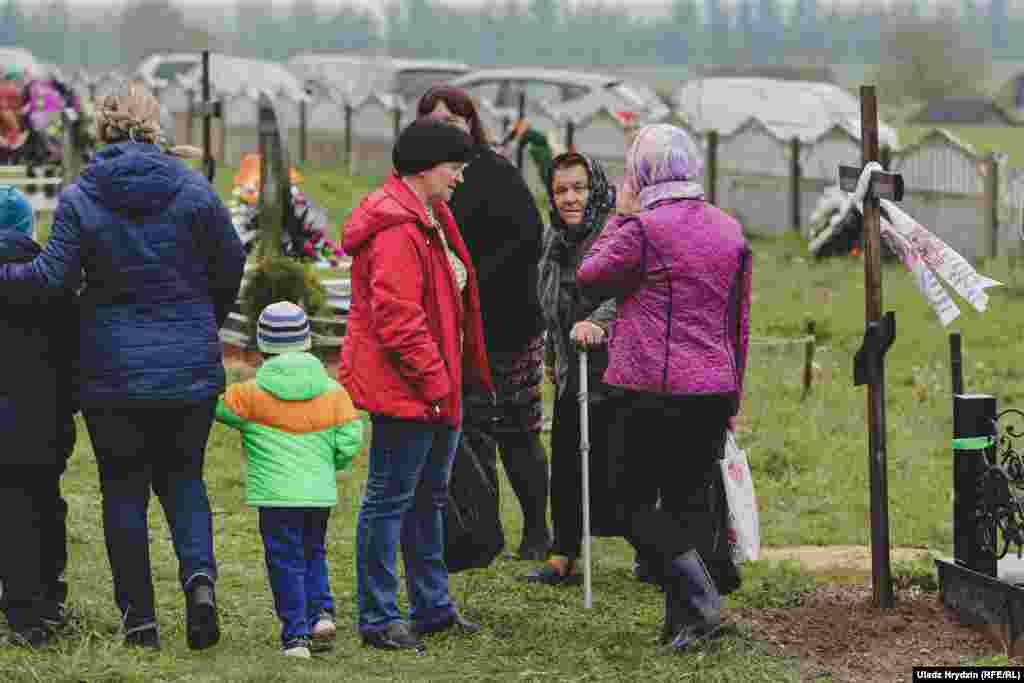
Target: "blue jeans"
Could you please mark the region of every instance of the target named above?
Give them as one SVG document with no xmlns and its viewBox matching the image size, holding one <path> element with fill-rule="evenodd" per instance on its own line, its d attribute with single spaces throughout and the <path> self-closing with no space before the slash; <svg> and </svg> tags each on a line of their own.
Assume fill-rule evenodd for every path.
<svg viewBox="0 0 1024 683">
<path fill-rule="evenodd" d="M 103 500 L 103 523 L 107 550 L 113 576 L 115 599 L 127 632 L 156 627 L 155 602 L 149 551 L 149 535 L 147 515 L 151 486 L 163 508 L 179 563 L 179 580 L 185 591 L 194 577 L 203 575 L 215 582 L 217 573 L 212 540 L 212 517 L 203 472 L 206 445 L 213 420 L 216 400 L 190 404 L 146 404 L 114 409 L 87 409 L 83 411 L 97 462 Z"/>
<path fill-rule="evenodd" d="M 372 416 L 372 434 L 366 490 L 358 517 L 357 536 L 357 594 L 359 631 L 364 634 L 380 630 L 402 618 L 397 603 L 398 581 L 396 567 L 397 549 L 401 544 L 413 624 L 428 627 L 450 621 L 457 612 L 448 590 L 448 572 L 444 559 L 444 512 L 447 504 L 449 476 L 462 430 L 447 426 Z"/>
<path fill-rule="evenodd" d="M 266 564 L 276 612 L 282 623 L 281 640 L 283 645 L 296 639 L 309 637 L 313 626 L 324 612 L 334 617 L 335 607 L 329 585 L 325 540 L 330 508 L 284 508 L 260 507 L 259 512 L 259 525 L 264 544 Z"/>
</svg>

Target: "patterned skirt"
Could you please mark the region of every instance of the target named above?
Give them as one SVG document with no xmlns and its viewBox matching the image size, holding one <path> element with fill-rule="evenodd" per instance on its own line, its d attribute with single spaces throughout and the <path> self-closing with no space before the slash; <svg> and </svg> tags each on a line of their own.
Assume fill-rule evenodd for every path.
<svg viewBox="0 0 1024 683">
<path fill-rule="evenodd" d="M 513 352 L 495 352 L 488 354 L 496 389 L 498 418 L 495 424 L 495 432 L 540 432 L 543 424 L 542 392 L 544 353 L 544 336 L 538 336 L 529 340 L 523 349 Z"/>
</svg>

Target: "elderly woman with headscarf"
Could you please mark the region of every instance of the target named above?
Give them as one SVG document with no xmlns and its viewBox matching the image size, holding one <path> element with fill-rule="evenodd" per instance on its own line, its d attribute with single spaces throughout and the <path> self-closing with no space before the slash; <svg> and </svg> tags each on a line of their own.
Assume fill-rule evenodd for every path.
<svg viewBox="0 0 1024 683">
<path fill-rule="evenodd" d="M 740 403 L 747 357 L 751 280 L 751 253 L 739 223 L 706 201 L 699 180 L 703 168 L 696 145 L 682 129 L 662 123 L 640 129 L 627 154 L 625 181 L 618 206 L 620 212 L 585 257 L 576 277 L 582 291 L 594 297 L 615 296 L 619 306 L 605 382 L 623 389 L 624 441 L 634 447 L 623 461 L 617 485 L 621 519 L 629 542 L 661 572 L 667 598 L 663 640 L 676 652 L 690 648 L 720 632 L 721 594 L 738 588 L 738 576 L 729 556 L 723 525 L 723 499 L 718 462 L 723 457 L 726 434 Z M 648 505 L 653 491 L 662 494 L 659 509 Z"/>
<path fill-rule="evenodd" d="M 203 476 L 205 450 L 218 398 L 226 386 L 219 330 L 237 297 L 244 268 L 244 251 L 226 208 L 206 179 L 174 157 L 195 157 L 198 150 L 186 148 L 165 149 L 158 101 L 134 82 L 101 102 L 97 117 L 98 137 L 105 145 L 75 183 L 61 192 L 46 249 L 29 263 L 0 265 L 0 294 L 6 298 L 31 297 L 41 289 L 77 291 L 84 275 L 84 289 L 80 295 L 80 402 L 98 466 L 103 502 L 103 523 L 115 594 L 128 644 L 156 648 L 159 642 L 149 550 L 147 514 L 151 486 L 164 508 L 179 563 L 179 580 L 186 597 L 186 634 L 189 647 L 200 650 L 215 644 L 220 636 L 214 590 L 217 571 L 213 550 L 211 509 Z"/>
<path fill-rule="evenodd" d="M 554 535 L 552 555 L 547 562 L 523 576 L 524 581 L 553 585 L 578 584 L 581 575 L 576 571 L 582 540 L 582 473 L 579 399 L 580 381 L 577 347 L 589 348 L 588 383 L 590 405 L 589 420 L 591 439 L 591 493 L 595 535 L 616 535 L 603 512 L 614 511 L 608 500 L 608 473 L 621 444 L 616 439 L 614 406 L 610 394 L 615 391 L 600 380 L 608 361 L 605 345 L 615 313 L 615 300 L 582 296 L 574 277 L 583 256 L 600 234 L 615 202 L 601 164 L 579 153 L 565 153 L 554 158 L 546 181 L 551 204 L 551 223 L 539 269 L 538 291 L 547 328 L 548 364 L 556 389 L 551 437 L 551 504 Z"/>
</svg>

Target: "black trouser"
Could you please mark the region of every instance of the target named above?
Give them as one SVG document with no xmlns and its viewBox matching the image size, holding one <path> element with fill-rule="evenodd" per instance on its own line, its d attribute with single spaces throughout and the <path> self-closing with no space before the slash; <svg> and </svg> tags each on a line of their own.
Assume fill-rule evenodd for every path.
<svg viewBox="0 0 1024 683">
<path fill-rule="evenodd" d="M 577 393 L 571 385 L 554 403 L 551 439 L 551 504 L 554 535 L 552 554 L 575 558 L 580 556 L 582 541 L 582 458 L 580 448 L 580 405 Z M 615 492 L 612 487 L 623 449 L 621 426 L 616 399 L 592 400 L 588 405 L 589 429 L 589 472 L 591 520 L 591 531 L 594 536 L 622 536 L 622 529 L 616 518 Z M 655 498 L 650 496 L 647 505 L 653 506 Z"/>
<path fill-rule="evenodd" d="M 215 582 L 217 576 L 212 537 L 212 515 L 203 474 L 207 442 L 214 418 L 216 399 L 193 403 L 138 403 L 130 407 L 85 409 L 85 417 L 97 463 L 103 500 L 103 524 L 108 555 L 111 565 L 115 596 L 126 631 L 154 627 L 156 623 L 155 600 L 149 549 L 148 507 L 151 489 L 158 497 L 164 510 L 179 564 L 179 581 L 184 589 L 200 574 Z"/>
<path fill-rule="evenodd" d="M 628 391 L 620 404 L 625 443 L 630 446 L 628 456 L 621 459 L 617 492 L 620 519 L 627 539 L 641 556 L 652 561 L 652 569 L 669 576 L 672 560 L 690 550 L 697 549 L 718 583 L 720 574 L 716 566 L 724 548 L 721 519 L 722 508 L 719 461 L 723 457 L 725 437 L 733 403 L 730 397 L 718 395 L 676 397 Z M 655 509 L 650 502 L 660 491 L 661 505 Z"/>
<path fill-rule="evenodd" d="M 493 435 L 500 451 L 502 464 L 508 478 L 510 485 L 518 500 L 523 514 L 523 538 L 531 541 L 547 537 L 547 508 L 549 484 L 548 465 L 539 433 L 530 431 L 514 432 L 497 431 Z"/>
<path fill-rule="evenodd" d="M 74 442 L 72 434 L 71 445 L 55 465 L 14 465 L 0 467 L 0 518 L 3 522 L 3 540 L 6 550 L 0 554 L 0 576 L 3 582 L 3 607 L 12 630 L 22 630 L 38 626 L 42 617 L 54 614 L 57 606 L 67 599 L 67 585 L 61 578 L 67 564 L 67 542 L 66 521 L 68 508 L 60 493 L 60 478 L 66 467 L 66 458 L 70 455 Z"/>
</svg>

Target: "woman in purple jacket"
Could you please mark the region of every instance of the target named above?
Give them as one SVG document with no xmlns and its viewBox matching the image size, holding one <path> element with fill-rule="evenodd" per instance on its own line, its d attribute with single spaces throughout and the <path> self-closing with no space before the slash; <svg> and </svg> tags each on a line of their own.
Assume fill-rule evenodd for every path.
<svg viewBox="0 0 1024 683">
<path fill-rule="evenodd" d="M 723 456 L 726 433 L 740 404 L 748 343 L 751 271 L 751 254 L 739 223 L 706 201 L 699 180 L 703 168 L 696 145 L 682 129 L 660 123 L 640 130 L 626 158 L 626 178 L 617 207 L 621 215 L 614 217 L 584 259 L 577 273 L 578 286 L 591 297 L 616 297 L 619 311 L 611 337 L 605 382 L 626 390 L 622 405 L 626 444 L 679 444 L 671 449 L 638 447 L 621 463 L 617 490 L 620 517 L 630 543 L 661 572 L 667 598 L 663 640 L 674 651 L 689 649 L 720 631 L 721 594 L 738 588 L 738 575 L 729 558 L 722 520 L 723 500 L 718 463 Z M 649 506 L 652 492 L 660 492 L 661 504 L 656 510 Z"/>
</svg>

